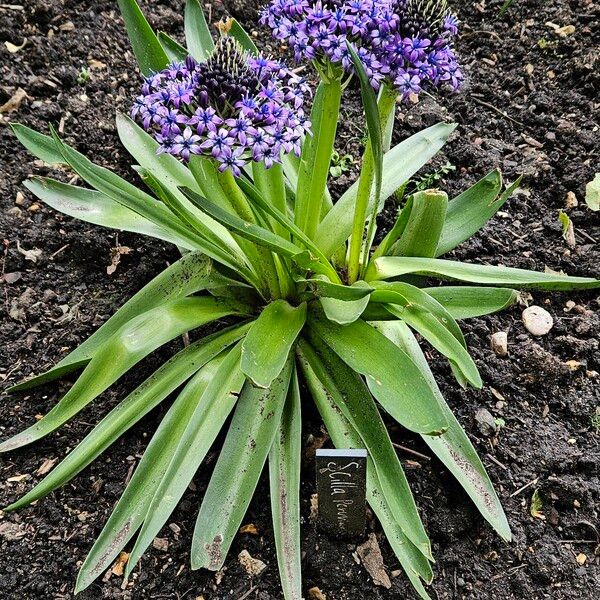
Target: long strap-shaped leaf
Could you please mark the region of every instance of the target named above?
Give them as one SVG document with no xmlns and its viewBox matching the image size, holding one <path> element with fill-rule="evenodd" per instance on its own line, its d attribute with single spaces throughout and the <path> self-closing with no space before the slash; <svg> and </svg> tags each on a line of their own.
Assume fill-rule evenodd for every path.
<svg viewBox="0 0 600 600">
<path fill-rule="evenodd" d="M 265 228 L 245 220 L 238 216 L 230 213 L 212 202 L 188 189 L 183 189 L 184 193 L 195 204 L 219 222 L 238 234 L 260 246 L 270 249 L 276 254 L 292 260 L 303 268 L 310 269 L 321 274 L 330 275 L 332 268 L 328 262 L 324 263 L 314 257 L 306 250 L 300 248 L 288 240 Z"/>
<path fill-rule="evenodd" d="M 258 387 L 267 388 L 281 372 L 289 358 L 290 351 L 306 321 L 306 303 L 302 303 L 298 307 L 294 307 L 284 300 L 276 300 L 267 306 L 261 313 L 259 317 L 252 325 L 242 344 L 242 352 L 241 367 L 246 376 Z"/>
<path fill-rule="evenodd" d="M 406 536 L 428 559 L 432 560 L 431 545 L 422 523 L 407 480 L 373 398 L 361 378 L 319 340 L 313 336 L 311 340 L 312 348 L 307 342 L 301 342 L 299 346 L 303 356 L 330 395 L 333 402 L 349 421 L 360 436 L 373 462 L 384 495 L 392 513 Z"/>
<path fill-rule="evenodd" d="M 142 418 L 209 361 L 241 338 L 247 331 L 249 323 L 206 337 L 182 350 L 163 365 L 103 418 L 100 422 L 65 459 L 28 493 L 4 510 L 16 510 L 48 494 L 74 477 L 101 454 L 120 436 Z"/>
<path fill-rule="evenodd" d="M 185 7 L 184 19 L 184 23 L 186 44 L 190 54 L 198 61 L 203 62 L 209 57 L 215 47 L 201 6 L 198 0 L 187 0 Z"/>
<path fill-rule="evenodd" d="M 53 139 L 63 155 L 66 161 L 80 176 L 93 187 L 118 202 L 164 228 L 185 239 L 211 257 L 235 270 L 237 265 L 230 262 L 225 254 L 229 252 L 225 246 L 218 245 L 215 241 L 203 236 L 174 216 L 172 212 L 162 203 L 155 200 L 154 198 L 110 171 L 93 163 L 80 153 L 75 151 L 60 140 L 53 129 L 52 131 Z"/>
<path fill-rule="evenodd" d="M 227 248 L 233 256 L 242 256 L 241 250 L 230 233 L 221 225 L 207 215 L 199 211 L 179 192 L 178 187 L 184 186 L 199 192 L 200 188 L 190 170 L 174 157 L 167 153 L 157 154 L 158 144 L 154 139 L 128 117 L 119 113 L 116 120 L 118 133 L 122 143 L 128 151 L 138 162 L 141 167 L 149 172 L 183 204 L 187 212 L 191 212 L 196 219 L 201 221 L 201 226 L 198 230 L 202 236 L 217 246 Z"/>
<path fill-rule="evenodd" d="M 518 299 L 518 292 L 507 288 L 480 287 L 466 286 L 441 286 L 433 288 L 424 288 L 425 292 L 435 299 L 457 320 L 473 318 L 499 312 L 515 304 Z"/>
<path fill-rule="evenodd" d="M 382 490 L 372 459 L 368 457 L 367 462 L 367 498 L 370 505 L 376 513 L 388 537 L 389 541 L 396 556 L 401 563 L 411 582 L 422 598 L 429 599 L 419 578 L 427 582 L 431 581 L 433 576 L 429 562 L 404 534 L 400 526 L 393 517 Z M 364 444 L 358 433 L 333 401 L 330 394 L 313 371 L 309 363 L 298 348 L 299 361 L 312 396 L 335 446 L 339 448 L 363 448 Z"/>
<path fill-rule="evenodd" d="M 17 123 L 11 123 L 10 126 L 20 143 L 32 154 L 44 162 L 53 166 L 66 163 L 64 158 L 51 137 L 40 133 L 24 125 Z"/>
<path fill-rule="evenodd" d="M 170 62 L 175 63 L 183 62 L 189 54 L 186 48 L 184 47 L 163 31 L 158 31 L 157 37 Z"/>
<path fill-rule="evenodd" d="M 458 379 L 461 384 L 466 384 L 465 379 L 478 389 L 482 387 L 482 381 L 478 369 L 468 351 L 464 337 L 457 323 L 441 304 L 422 290 L 411 285 L 401 282 L 390 283 L 384 282 L 373 282 L 375 289 L 371 296 L 372 302 L 383 302 L 388 303 L 387 309 L 398 318 L 403 320 L 420 334 L 440 352 L 448 358 L 456 373 Z"/>
<path fill-rule="evenodd" d="M 125 325 L 98 350 L 73 386 L 51 411 L 31 427 L 0 444 L 0 452 L 8 451 L 31 443 L 55 430 L 75 415 L 111 385 L 133 366 L 159 347 L 180 335 L 207 323 L 227 316 L 244 314 L 239 308 L 234 308 L 231 303 L 211 297 L 195 297 L 177 300 L 144 313 L 133 319 Z"/>
<path fill-rule="evenodd" d="M 367 273 L 367 281 L 391 279 L 411 274 L 430 276 L 449 280 L 502 287 L 511 287 L 519 289 L 565 290 L 576 289 L 592 289 L 600 287 L 600 280 L 581 277 L 572 277 L 554 274 L 548 274 L 514 268 L 472 264 L 439 259 L 431 259 L 412 257 L 382 257 L 375 260 L 371 265 Z"/>
<path fill-rule="evenodd" d="M 239 367 L 241 347 L 239 343 L 230 352 L 210 381 L 202 390 L 196 390 L 195 394 L 199 399 L 175 450 L 171 454 L 171 459 L 157 487 L 147 511 L 143 525 L 130 556 L 126 572 L 127 577 L 174 510 L 236 403 L 245 378 Z"/>
<path fill-rule="evenodd" d="M 163 240 L 188 250 L 194 250 L 194 245 L 184 238 L 176 235 L 127 208 L 105 195 L 97 191 L 66 184 L 52 179 L 41 177 L 35 177 L 25 181 L 23 185 L 33 193 L 39 199 L 52 208 L 69 216 L 89 223 L 123 231 L 129 231 Z"/>
<path fill-rule="evenodd" d="M 216 272 L 210 260 L 198 251 L 187 254 L 162 272 L 132 297 L 105 323 L 91 336 L 49 371 L 11 388 L 11 392 L 22 391 L 56 379 L 74 370 L 85 366 L 102 345 L 106 343 L 122 326 L 138 315 L 146 312 L 158 306 L 189 295 L 195 292 L 225 285 L 231 281 Z"/>
<path fill-rule="evenodd" d="M 448 206 L 448 210 L 435 256 L 440 256 L 447 253 L 472 236 L 478 231 L 489 221 L 514 193 L 518 187 L 522 178 L 518 178 L 502 195 L 502 179 L 501 174 L 498 170 L 494 170 L 474 185 L 451 201 Z"/>
<path fill-rule="evenodd" d="M 86 559 L 79 574 L 76 586 L 76 592 L 85 589 L 106 569 L 143 524 L 156 491 L 187 428 L 202 401 L 203 393 L 217 375 L 219 369 L 233 351 L 227 355 L 218 357 L 203 367 L 186 386 L 165 416 L 148 446 L 130 482 Z"/>
<path fill-rule="evenodd" d="M 285 600 L 302 600 L 301 548 L 300 537 L 300 502 L 301 438 L 301 400 L 297 373 L 294 371 L 280 425 L 268 457 L 269 466 L 271 506 L 278 565 Z"/>
<path fill-rule="evenodd" d="M 281 373 L 267 390 L 258 389 L 247 383 L 242 392 L 228 433 L 203 500 L 195 527 L 192 545 L 191 562 L 193 569 L 204 568 L 217 571 L 222 567 L 234 537 L 239 528 L 249 505 L 279 426 L 289 387 L 293 368 L 293 359 L 290 358 Z"/>
<path fill-rule="evenodd" d="M 481 513 L 503 539 L 510 541 L 511 537 L 510 527 L 498 497 L 482 463 L 468 437 L 451 411 L 438 388 L 432 373 L 416 339 L 404 323 L 396 321 L 376 324 L 378 328 L 390 339 L 410 355 L 430 382 L 434 390 L 440 406 L 446 416 L 448 427 L 444 434 L 436 438 L 423 436 L 424 440 L 436 455 L 454 475 L 469 495 Z"/>
<path fill-rule="evenodd" d="M 456 126 L 451 124 L 439 123 L 416 134 L 407 139 L 385 154 L 383 161 L 383 171 L 381 197 L 388 198 L 393 194 L 439 151 L 454 130 Z M 359 184 L 355 183 L 338 201 L 320 224 L 315 241 L 326 256 L 332 256 L 340 246 L 342 246 L 351 234 L 354 208 Z M 374 202 L 368 208 L 372 212 Z"/>
<path fill-rule="evenodd" d="M 447 425 L 446 420 L 440 409 L 432 387 L 409 356 L 372 327 L 360 319 L 349 325 L 336 325 L 319 316 L 311 315 L 309 322 L 311 327 L 333 350 L 336 354 L 354 370 L 366 377 L 371 386 L 372 393 L 390 415 L 409 430 L 430 435 L 437 435 L 444 431 Z"/>
<path fill-rule="evenodd" d="M 164 69 L 168 64 L 169 60 L 148 22 L 144 16 L 135 0 L 118 0 L 119 7 L 124 20 L 128 35 L 136 58 L 142 73 L 147 76 L 154 72 Z"/>
</svg>

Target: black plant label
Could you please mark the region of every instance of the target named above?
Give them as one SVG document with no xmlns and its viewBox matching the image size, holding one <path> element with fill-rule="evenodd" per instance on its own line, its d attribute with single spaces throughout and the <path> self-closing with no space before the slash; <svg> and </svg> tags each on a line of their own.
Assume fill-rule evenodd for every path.
<svg viewBox="0 0 600 600">
<path fill-rule="evenodd" d="M 365 529 L 366 501 L 366 467 L 367 451 L 362 449 L 347 449 L 325 450 L 321 449 L 316 452 L 316 467 L 318 502 L 318 525 L 321 530 L 331 535 L 348 539 L 363 536 Z"/>
</svg>

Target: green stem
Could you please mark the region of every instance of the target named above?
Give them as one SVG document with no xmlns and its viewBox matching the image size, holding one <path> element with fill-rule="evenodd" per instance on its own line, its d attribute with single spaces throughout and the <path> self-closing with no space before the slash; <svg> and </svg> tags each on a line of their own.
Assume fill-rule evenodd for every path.
<svg viewBox="0 0 600 600">
<path fill-rule="evenodd" d="M 311 117 L 313 136 L 306 138 L 303 150 L 296 193 L 295 219 L 296 225 L 306 233 L 310 239 L 314 239 L 321 216 L 322 202 L 326 187 L 337 128 L 342 92 L 341 75 L 329 77 L 321 71 L 321 80 L 315 96 Z"/>
<path fill-rule="evenodd" d="M 351 285 L 358 280 L 361 267 L 361 252 L 363 248 L 363 238 L 375 175 L 375 167 L 371 143 L 370 139 L 367 144 L 363 158 L 356 201 L 348 264 L 348 281 Z M 392 118 L 397 96 L 395 92 L 384 86 L 381 91 L 378 102 L 381 126 L 384 139 L 384 147 L 391 143 L 391 130 L 390 123 L 394 124 Z M 379 199 L 374 199 L 373 213 L 367 239 L 366 248 L 370 246 L 369 238 L 371 234 L 378 208 Z"/>
<path fill-rule="evenodd" d="M 253 179 L 255 185 L 261 193 L 264 199 L 283 214 L 287 214 L 286 195 L 285 182 L 282 164 L 274 164 L 270 169 L 266 169 L 264 163 L 252 162 L 252 169 Z M 280 224 L 271 218 L 272 230 L 285 239 L 289 239 L 289 232 Z"/>
<path fill-rule="evenodd" d="M 249 244 L 244 248 L 254 268 L 264 280 L 272 298 L 281 298 L 281 290 L 279 282 L 277 268 L 272 253 L 265 247 L 253 244 Z M 252 223 L 256 223 L 256 219 L 248 200 L 236 182 L 234 177 L 229 169 L 224 172 L 217 175 L 222 189 L 235 212 L 244 220 Z"/>
</svg>

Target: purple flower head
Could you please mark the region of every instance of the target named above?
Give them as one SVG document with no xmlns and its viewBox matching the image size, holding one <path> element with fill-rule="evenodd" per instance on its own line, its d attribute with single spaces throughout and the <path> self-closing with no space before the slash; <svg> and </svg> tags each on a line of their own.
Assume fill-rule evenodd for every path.
<svg viewBox="0 0 600 600">
<path fill-rule="evenodd" d="M 229 170 L 238 177 L 248 160 L 263 161 L 268 168 L 281 160 L 282 153 L 299 152 L 302 136 L 309 133 L 310 127 L 302 109 L 305 99 L 311 92 L 305 80 L 292 73 L 285 65 L 263 56 L 251 57 L 233 38 L 223 37 L 217 43 L 213 53 L 205 63 L 199 63 L 189 56 L 184 62 L 171 64 L 164 70 L 145 79 L 142 89 L 131 110 L 131 115 L 159 144 L 157 153 L 168 153 L 187 162 L 194 153 L 209 156 L 218 161 L 220 171 Z"/>
<path fill-rule="evenodd" d="M 377 90 L 384 81 L 398 89 L 399 94 L 406 99 L 406 81 L 403 75 L 409 73 L 418 77 L 420 90 L 448 84 L 455 89 L 460 86 L 462 75 L 452 49 L 452 39 L 458 32 L 458 20 L 450 13 L 447 0 L 272 0 L 261 13 L 260 22 L 271 29 L 273 36 L 292 47 L 296 61 L 315 60 L 321 63 L 328 62 L 338 65 L 349 74 L 355 70 L 347 46 L 348 42 L 357 50 L 373 87 Z M 446 55 L 442 65 L 433 65 L 440 60 L 440 53 Z M 416 86 L 411 84 L 410 94 L 417 94 Z"/>
</svg>

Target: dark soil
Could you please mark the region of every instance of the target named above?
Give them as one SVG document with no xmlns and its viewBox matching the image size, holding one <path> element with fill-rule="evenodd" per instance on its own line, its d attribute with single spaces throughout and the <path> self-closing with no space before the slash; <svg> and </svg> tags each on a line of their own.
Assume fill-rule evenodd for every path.
<svg viewBox="0 0 600 600">
<path fill-rule="evenodd" d="M 600 597 L 599 505 L 600 423 L 593 419 L 600 407 L 598 381 L 600 366 L 598 303 L 593 293 L 535 294 L 533 299 L 551 312 L 557 323 L 549 336 L 533 339 L 520 321 L 521 307 L 464 324 L 466 336 L 486 384 L 483 392 L 460 391 L 443 362 L 431 354 L 443 392 L 476 444 L 504 503 L 516 539 L 504 544 L 484 522 L 441 463 L 400 452 L 434 546 L 437 563 L 431 593 L 434 598 L 594 599 Z M 460 95 L 425 100 L 399 113 L 396 134 L 400 139 L 443 118 L 459 122 L 457 134 L 427 173 L 449 161 L 457 169 L 445 178 L 445 188 L 455 194 L 498 165 L 510 180 L 524 173 L 523 190 L 494 222 L 454 254 L 461 259 L 542 270 L 546 267 L 580 275 L 598 275 L 600 218 L 584 207 L 584 186 L 599 168 L 597 107 L 599 11 L 590 0 L 516 0 L 503 18 L 498 17 L 501 0 L 455 3 L 464 25 L 458 48 L 469 80 Z M 117 234 L 61 216 L 36 201 L 20 184 L 30 174 L 48 171 L 19 146 L 4 122 L 0 122 L 2 229 L 5 277 L 0 338 L 0 377 L 8 386 L 51 365 L 95 330 L 121 303 L 177 256 L 173 248 L 130 234 Z M 66 140 L 95 161 L 135 180 L 113 127 L 115 110 L 125 111 L 140 82 L 115 3 L 96 0 L 16 0 L 0 6 L 0 106 L 21 87 L 29 96 L 6 118 L 44 130 L 48 122 L 60 125 Z M 18 600 L 71 598 L 77 570 L 107 518 L 164 410 L 154 411 L 72 482 L 24 511 L 0 515 L 0 598 Z M 212 453 L 162 535 L 169 547 L 154 548 L 146 555 L 131 584 L 122 590 L 119 576 L 94 584 L 81 598 L 182 599 L 281 599 L 268 504 L 268 487 L 263 479 L 245 521 L 256 525 L 258 535 L 238 535 L 223 573 L 191 572 L 188 567 L 191 530 L 216 454 Z M 355 547 L 318 535 L 308 523 L 310 496 L 314 491 L 312 459 L 305 458 L 302 495 L 305 590 L 317 585 L 330 600 L 411 598 L 410 586 L 403 575 L 394 576 L 392 590 L 375 587 L 363 567 L 352 558 Z M 178 342 L 156 354 L 72 422 L 37 445 L 3 456 L 0 462 L 0 507 L 15 499 L 41 478 L 36 472 L 47 461 L 63 457 L 108 410 L 178 346 Z M 66 380 L 24 395 L 2 398 L 0 437 L 4 438 L 27 426 L 56 403 L 69 384 Z M 338 151 L 358 157 L 363 134 L 357 94 L 344 104 Z M 182 39 L 182 0 L 153 0 L 142 3 L 154 26 Z M 206 2 L 214 22 L 227 8 L 252 30 L 256 29 L 256 1 Z M 576 248 L 568 249 L 557 218 L 568 191 L 575 193 L 580 206 L 568 211 L 575 227 Z M 250 581 L 236 559 L 243 548 L 269 565 L 258 580 Z M 474 416 L 483 407 L 504 424 L 495 436 L 483 436 Z M 509 331 L 509 358 L 497 358 L 490 349 L 490 335 L 499 330 Z M 304 437 L 308 446 L 323 433 L 307 401 Z M 116 244 L 132 248 L 112 276 L 105 271 Z M 418 439 L 392 427 L 393 441 L 428 454 Z M 539 490 L 544 518 L 534 518 L 529 511 L 534 490 Z M 389 573 L 400 567 L 383 538 L 380 543 Z M 574 26 L 574 32 L 561 38 L 549 23 Z M 28 44 L 16 53 L 8 53 L 3 41 L 20 45 L 25 37 Z M 22 253 L 36 248 L 42 252 L 34 263 Z M 355 171 L 338 179 L 335 190 L 344 188 Z M 78 75 L 91 64 L 89 81 L 78 83 Z"/>
</svg>

